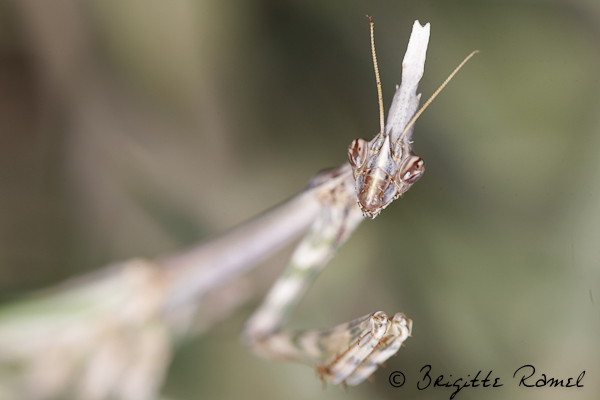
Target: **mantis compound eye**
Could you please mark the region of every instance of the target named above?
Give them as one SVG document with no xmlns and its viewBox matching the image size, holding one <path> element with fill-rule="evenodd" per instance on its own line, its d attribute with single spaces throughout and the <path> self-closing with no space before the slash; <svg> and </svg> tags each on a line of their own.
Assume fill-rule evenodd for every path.
<svg viewBox="0 0 600 400">
<path fill-rule="evenodd" d="M 354 168 L 361 168 L 364 164 L 366 160 L 368 152 L 368 141 L 364 139 L 359 138 L 352 141 L 348 149 L 348 157 L 350 165 Z"/>
<path fill-rule="evenodd" d="M 397 179 L 406 184 L 412 184 L 415 182 L 423 175 L 425 168 L 424 160 L 420 157 L 415 155 L 411 155 L 403 161 L 397 174 Z"/>
</svg>

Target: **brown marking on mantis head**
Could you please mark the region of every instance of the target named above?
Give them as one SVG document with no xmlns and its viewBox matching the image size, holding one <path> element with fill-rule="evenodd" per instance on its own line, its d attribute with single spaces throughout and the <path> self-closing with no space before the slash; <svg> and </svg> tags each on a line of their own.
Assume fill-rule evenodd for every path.
<svg viewBox="0 0 600 400">
<path fill-rule="evenodd" d="M 353 166 L 353 169 L 356 181 L 356 189 L 358 204 L 362 211 L 364 216 L 374 218 L 386 207 L 394 200 L 398 198 L 404 193 L 423 175 L 425 168 L 425 164 L 422 158 L 410 152 L 401 162 L 395 161 L 393 156 L 385 163 L 380 162 L 386 159 L 380 154 L 370 154 L 369 162 L 366 162 L 357 168 Z"/>
<path fill-rule="evenodd" d="M 369 142 L 365 139 L 360 138 L 352 141 L 348 149 L 348 157 L 350 165 L 354 168 L 361 168 L 364 164 L 366 160 L 368 153 L 368 148 Z"/>
</svg>

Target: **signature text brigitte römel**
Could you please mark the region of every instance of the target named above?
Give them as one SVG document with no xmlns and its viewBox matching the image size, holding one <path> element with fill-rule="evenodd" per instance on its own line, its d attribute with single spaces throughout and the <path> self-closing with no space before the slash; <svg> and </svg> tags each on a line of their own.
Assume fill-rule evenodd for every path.
<svg viewBox="0 0 600 400">
<path fill-rule="evenodd" d="M 485 373 L 480 370 L 474 375 L 467 375 L 467 378 L 461 377 L 456 378 L 451 375 L 433 374 L 431 365 L 426 365 L 420 369 L 420 378 L 416 384 L 417 390 L 424 390 L 431 387 L 436 388 L 452 388 L 454 389 L 450 395 L 451 400 L 463 389 L 468 388 L 496 388 L 504 386 L 500 377 L 494 375 L 492 371 Z M 532 365 L 524 365 L 516 369 L 512 377 L 518 387 L 533 388 L 539 388 L 544 387 L 555 388 L 559 387 L 566 388 L 580 388 L 584 387 L 582 382 L 586 371 L 582 371 L 577 378 L 572 377 L 566 378 L 557 378 L 548 376 L 544 373 L 540 373 L 536 374 L 536 368 Z M 404 374 L 399 371 L 395 371 L 390 374 L 389 382 L 392 386 L 397 388 L 403 386 L 406 380 Z"/>
</svg>

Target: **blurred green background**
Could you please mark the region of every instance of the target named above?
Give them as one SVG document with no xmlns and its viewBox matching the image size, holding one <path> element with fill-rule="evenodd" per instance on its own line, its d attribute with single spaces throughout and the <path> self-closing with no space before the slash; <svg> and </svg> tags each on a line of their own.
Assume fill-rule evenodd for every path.
<svg viewBox="0 0 600 400">
<path fill-rule="evenodd" d="M 428 169 L 421 182 L 373 221 L 365 221 L 312 288 L 295 315 L 292 327 L 329 327 L 381 309 L 389 314 L 401 311 L 414 321 L 413 334 L 400 353 L 375 375 L 376 381 L 345 390 L 322 386 L 309 367 L 271 363 L 253 356 L 239 342 L 239 330 L 285 262 L 283 252 L 254 276 L 260 283 L 250 304 L 207 334 L 184 343 L 177 351 L 162 394 L 168 399 L 356 399 L 449 399 L 451 388 L 416 389 L 420 368 L 430 363 L 433 375 L 472 376 L 478 372 L 501 378 L 503 388 L 463 389 L 457 399 L 596 399 L 600 394 L 600 4 L 595 0 L 518 1 L 209 1 L 111 0 L 82 2 L 25 0 L 0 2 L 0 299 L 5 302 L 109 263 L 133 257 L 154 258 L 169 254 L 226 230 L 296 193 L 317 170 L 345 162 L 347 145 L 356 137 L 371 138 L 378 130 L 377 101 L 366 14 L 373 14 L 386 113 L 401 75 L 401 63 L 414 20 L 431 23 L 431 38 L 421 91 L 426 99 L 469 51 L 481 50 L 415 124 L 415 152 L 424 158 Z M 536 366 L 536 377 L 575 378 L 585 369 L 584 388 L 522 388 L 512 376 L 525 363 Z M 403 371 L 408 381 L 397 390 L 387 383 L 390 371 Z"/>
</svg>

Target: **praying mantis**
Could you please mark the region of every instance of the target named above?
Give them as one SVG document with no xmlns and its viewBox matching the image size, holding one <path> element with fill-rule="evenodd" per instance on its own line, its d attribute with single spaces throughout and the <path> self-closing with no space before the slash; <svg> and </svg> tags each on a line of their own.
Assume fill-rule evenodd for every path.
<svg viewBox="0 0 600 400">
<path fill-rule="evenodd" d="M 314 188 L 321 199 L 321 213 L 295 251 L 282 275 L 272 288 L 261 306 L 248 321 L 244 333 L 245 340 L 260 354 L 269 358 L 303 362 L 313 365 L 322 380 L 334 384 L 359 385 L 390 357 L 396 353 L 412 332 L 412 321 L 400 312 L 390 318 L 383 312 L 379 311 L 331 329 L 300 332 L 281 331 L 282 323 L 336 250 L 365 217 L 373 219 L 386 207 L 405 193 L 424 174 L 424 160 L 413 152 L 411 139 L 415 121 L 464 64 L 477 52 L 471 53 L 451 74 L 418 112 L 420 96 L 416 92 L 418 83 L 423 74 L 426 49 L 429 37 L 429 24 L 422 26 L 416 20 L 403 64 L 402 85 L 398 87 L 389 112 L 387 124 L 384 124 L 383 100 L 375 49 L 372 18 L 368 16 L 370 21 L 371 45 L 378 92 L 380 116 L 380 130 L 370 142 L 365 139 L 353 139 L 348 149 L 349 164 L 327 173 L 328 179 Z"/>
<path fill-rule="evenodd" d="M 415 22 L 403 62 L 402 82 L 396 92 L 385 124 L 379 75 L 374 46 L 373 24 L 371 19 L 371 44 L 377 84 L 380 115 L 380 130 L 371 141 L 356 138 L 348 147 L 348 164 L 316 174 L 302 192 L 287 201 L 224 235 L 193 248 L 154 262 L 138 259 L 115 265 L 65 286 L 48 295 L 28 301 L 0 314 L 0 366 L 17 373 L 8 377 L 3 387 L 19 393 L 15 398 L 53 399 L 68 393 L 79 399 L 126 399 L 149 400 L 156 397 L 170 358 L 173 341 L 191 333 L 194 319 L 219 319 L 240 304 L 233 295 L 216 306 L 201 308 L 211 294 L 217 292 L 281 247 L 303 234 L 285 269 L 266 296 L 262 304 L 246 323 L 242 334 L 243 342 L 257 353 L 270 359 L 300 362 L 314 367 L 322 380 L 332 384 L 359 385 L 397 351 L 412 333 L 412 321 L 400 312 L 390 317 L 379 311 L 329 329 L 296 332 L 283 329 L 284 324 L 308 289 L 339 248 L 365 218 L 373 218 L 404 193 L 424 174 L 424 161 L 412 151 L 412 135 L 416 119 L 457 72 L 476 52 L 471 53 L 417 112 L 420 96 L 416 91 L 422 75 L 431 26 Z"/>
</svg>

